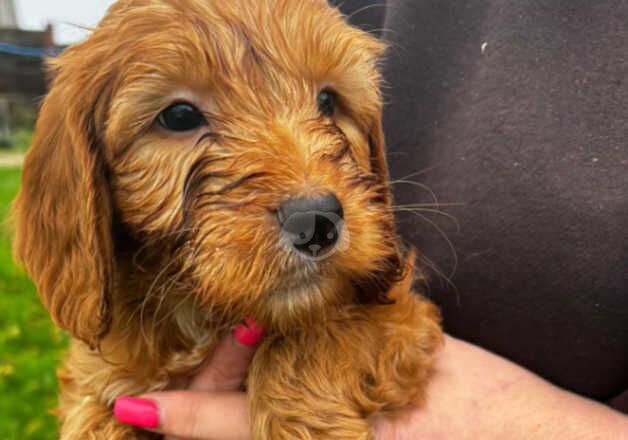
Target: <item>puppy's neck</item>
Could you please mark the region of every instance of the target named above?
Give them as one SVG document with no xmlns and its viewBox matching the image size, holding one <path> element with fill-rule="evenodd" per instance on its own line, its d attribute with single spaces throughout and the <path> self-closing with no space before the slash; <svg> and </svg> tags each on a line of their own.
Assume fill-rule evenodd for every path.
<svg viewBox="0 0 628 440">
<path fill-rule="evenodd" d="M 115 286 L 112 293 L 113 317 L 112 331 L 104 338 L 101 348 L 103 356 L 115 362 L 130 364 L 141 363 L 144 359 L 162 360 L 167 369 L 183 369 L 196 366 L 202 353 L 210 349 L 227 324 L 213 321 L 194 293 L 193 287 L 185 282 L 173 260 L 169 258 L 167 253 L 144 250 L 140 251 L 119 253 L 116 267 Z M 124 349 L 119 345 L 128 345 Z M 121 355 L 128 358 L 119 359 Z"/>
</svg>

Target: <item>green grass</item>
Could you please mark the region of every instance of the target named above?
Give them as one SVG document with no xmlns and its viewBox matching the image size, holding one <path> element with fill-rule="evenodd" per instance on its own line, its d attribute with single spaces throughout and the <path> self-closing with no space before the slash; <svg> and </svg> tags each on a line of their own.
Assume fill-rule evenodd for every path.
<svg viewBox="0 0 628 440">
<path fill-rule="evenodd" d="M 5 225 L 0 232 L 0 440 L 47 439 L 57 439 L 55 419 L 48 413 L 56 404 L 57 385 L 55 369 L 67 343 L 65 336 L 53 326 L 38 298 L 34 287 L 24 272 L 13 263 L 11 252 L 11 234 Z M 11 201 L 19 188 L 20 169 L 0 169 L 0 218 L 6 219 Z"/>
</svg>

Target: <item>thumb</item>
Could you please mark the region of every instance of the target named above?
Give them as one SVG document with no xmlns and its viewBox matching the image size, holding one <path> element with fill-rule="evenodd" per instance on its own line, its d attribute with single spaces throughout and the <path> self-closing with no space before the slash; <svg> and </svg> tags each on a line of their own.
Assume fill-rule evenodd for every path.
<svg viewBox="0 0 628 440">
<path fill-rule="evenodd" d="M 180 438 L 200 439 L 207 440 L 215 439 L 226 440 L 250 440 L 250 431 L 247 410 L 246 397 L 245 393 L 214 393 L 210 394 L 200 391 L 173 391 L 169 392 L 150 393 L 139 398 L 122 397 L 116 400 L 113 413 L 119 421 L 163 434 Z"/>
<path fill-rule="evenodd" d="M 264 330 L 248 317 L 243 324 L 235 328 L 232 334 L 221 340 L 214 351 L 191 382 L 188 391 L 178 391 L 151 393 L 138 398 L 124 396 L 117 399 L 114 405 L 114 415 L 120 422 L 172 436 L 188 438 L 209 439 L 218 438 L 228 440 L 249 438 L 249 428 L 246 409 L 246 394 L 236 392 L 245 380 L 249 364 L 255 352 L 255 347 L 263 337 Z"/>
<path fill-rule="evenodd" d="M 244 323 L 235 328 L 232 334 L 221 340 L 213 352 L 190 383 L 188 389 L 199 391 L 235 391 L 239 390 L 246 377 L 250 362 L 255 352 L 255 348 L 262 338 L 265 330 L 248 317 Z"/>
</svg>

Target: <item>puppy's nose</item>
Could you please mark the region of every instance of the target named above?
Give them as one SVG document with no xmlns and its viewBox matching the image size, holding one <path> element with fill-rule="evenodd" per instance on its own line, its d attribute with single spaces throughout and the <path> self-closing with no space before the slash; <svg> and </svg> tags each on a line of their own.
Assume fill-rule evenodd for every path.
<svg viewBox="0 0 628 440">
<path fill-rule="evenodd" d="M 330 193 L 320 197 L 292 199 L 282 204 L 277 211 L 277 217 L 283 234 L 297 251 L 309 257 L 321 257 L 331 251 L 338 240 L 343 224 L 343 208 L 335 194 Z"/>
</svg>

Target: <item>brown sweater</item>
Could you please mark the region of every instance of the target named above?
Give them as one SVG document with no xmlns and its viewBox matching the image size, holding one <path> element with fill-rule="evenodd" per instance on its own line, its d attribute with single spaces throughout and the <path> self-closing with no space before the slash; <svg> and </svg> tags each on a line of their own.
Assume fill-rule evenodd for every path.
<svg viewBox="0 0 628 440">
<path fill-rule="evenodd" d="M 628 387 L 628 0 L 546 0 L 530 1 L 472 0 L 346 0 L 342 8 L 349 13 L 362 9 L 351 20 L 370 29 L 385 28 L 383 36 L 392 44 L 384 68 L 388 83 L 385 122 L 393 180 L 420 172 L 410 179 L 429 187 L 443 204 L 458 203 L 462 205 L 439 209 L 457 218 L 460 228 L 449 218 L 429 211 L 399 212 L 399 227 L 407 241 L 418 248 L 447 276 L 456 264 L 444 233 L 457 253 L 457 269 L 450 284 L 432 270 L 428 295 L 442 307 L 447 331 L 515 361 L 564 388 L 598 400 L 611 402 L 628 413 L 628 397 L 618 398 Z M 397 205 L 434 203 L 431 193 L 417 186 L 401 182 L 394 185 Z"/>
</svg>

